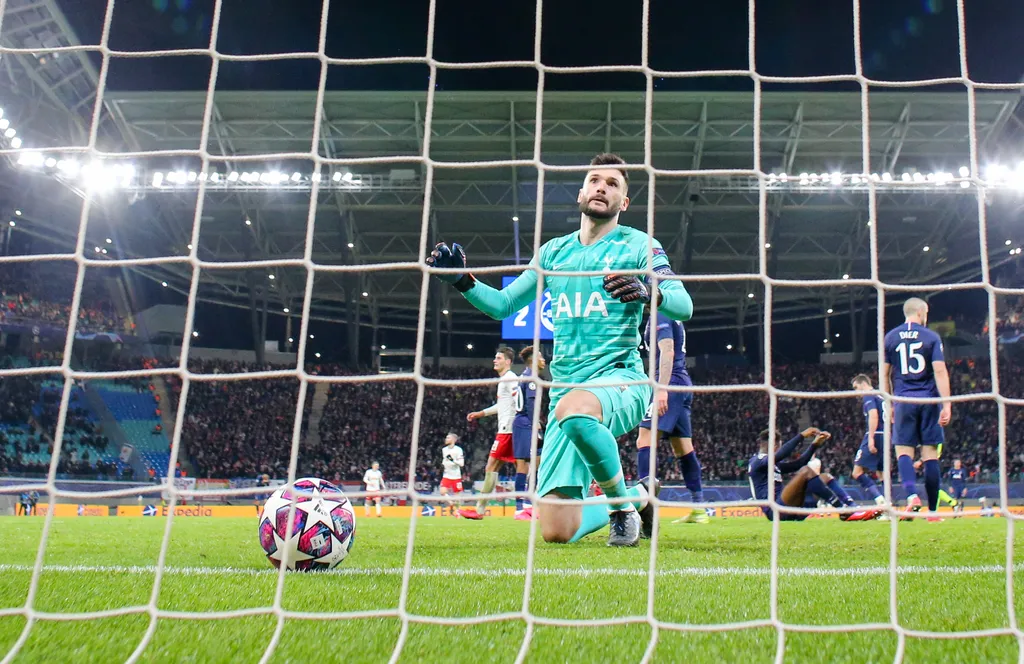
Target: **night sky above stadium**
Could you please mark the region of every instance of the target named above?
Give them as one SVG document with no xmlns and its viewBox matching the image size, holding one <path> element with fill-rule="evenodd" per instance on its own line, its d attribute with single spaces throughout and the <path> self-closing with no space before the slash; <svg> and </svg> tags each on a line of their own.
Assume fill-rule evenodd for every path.
<svg viewBox="0 0 1024 664">
<path fill-rule="evenodd" d="M 864 69 L 868 77 L 893 80 L 960 75 L 955 0 L 862 0 Z M 845 0 L 763 0 L 757 4 L 757 68 L 762 74 L 803 76 L 854 72 L 852 3 Z M 744 0 L 651 0 L 650 58 L 652 67 L 677 70 L 738 69 L 747 67 L 748 3 Z M 563 0 L 544 4 L 541 59 L 549 65 L 639 64 L 641 55 L 641 3 L 634 0 L 620 2 Z M 468 0 L 438 0 L 434 56 L 448 62 L 531 58 L 533 53 L 534 2 L 490 3 Z M 378 0 L 374 2 L 331 2 L 326 54 L 336 57 L 418 56 L 425 53 L 429 3 L 424 0 Z M 277 0 L 225 0 L 217 49 L 225 53 L 242 54 L 316 50 L 322 4 L 313 0 L 284 4 Z M 202 48 L 209 46 L 213 0 L 136 0 L 116 4 L 110 46 L 124 50 Z M 1024 24 L 1024 4 L 1016 0 L 985 0 L 966 3 L 967 45 L 972 78 L 983 81 L 1019 81 L 1024 52 L 1018 29 Z M 115 61 L 108 80 L 112 90 L 205 89 L 210 59 L 198 56 Z M 312 89 L 320 72 L 315 60 L 266 63 L 223 63 L 217 82 L 220 89 Z M 427 67 L 419 65 L 332 67 L 328 77 L 328 89 L 423 89 L 427 84 Z M 440 72 L 438 88 L 449 90 L 535 89 L 537 76 L 531 69 Z M 638 74 L 549 75 L 548 90 L 643 89 L 644 79 Z M 70 21 L 84 43 L 99 40 L 105 0 L 61 0 Z M 749 78 L 657 81 L 658 89 L 750 89 Z"/>
</svg>

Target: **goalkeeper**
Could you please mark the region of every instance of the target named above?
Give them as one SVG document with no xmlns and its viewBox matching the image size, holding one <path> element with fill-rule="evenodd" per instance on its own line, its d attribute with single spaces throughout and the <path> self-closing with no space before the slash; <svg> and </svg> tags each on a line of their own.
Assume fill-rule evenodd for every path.
<svg viewBox="0 0 1024 664">
<path fill-rule="evenodd" d="M 668 278 L 673 274 L 662 245 L 645 233 L 619 224 L 619 213 L 628 209 L 628 175 L 619 156 L 605 153 L 594 158 L 577 199 L 581 216 L 580 231 L 546 242 L 530 265 L 553 273 L 541 278 L 551 294 L 554 347 L 550 369 L 553 381 L 586 384 L 581 388 L 560 388 L 551 390 L 549 420 L 544 437 L 545 447 L 538 474 L 537 495 L 568 500 L 541 503 L 540 516 L 542 534 L 546 542 L 574 542 L 610 523 L 609 546 L 634 546 L 639 540 L 641 521 L 650 522 L 655 514 L 647 499 L 652 490 L 646 483 L 626 489 L 616 439 L 638 427 L 653 396 L 650 384 L 624 386 L 622 382 L 647 380 L 639 352 L 639 326 L 645 305 L 654 301 L 659 312 L 677 320 L 689 320 L 693 309 L 691 298 L 679 281 L 670 279 L 655 286 L 643 275 L 618 275 L 619 270 L 649 270 Z M 440 243 L 426 261 L 428 265 L 452 270 L 437 276 L 455 286 L 472 305 L 494 319 L 502 320 L 535 300 L 539 275 L 534 269 L 526 270 L 502 291 L 489 287 L 468 274 L 465 255 L 460 245 Z M 609 504 L 584 500 L 593 478 L 610 499 L 623 499 Z M 604 276 L 563 276 L 558 273 L 574 271 L 605 272 Z"/>
</svg>

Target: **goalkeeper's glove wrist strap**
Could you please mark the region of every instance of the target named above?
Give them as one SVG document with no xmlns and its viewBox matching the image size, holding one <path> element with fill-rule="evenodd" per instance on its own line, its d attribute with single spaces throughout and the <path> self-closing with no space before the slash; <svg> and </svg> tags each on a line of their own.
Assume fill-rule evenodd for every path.
<svg viewBox="0 0 1024 664">
<path fill-rule="evenodd" d="M 453 284 L 456 289 L 462 293 L 464 293 L 472 289 L 476 283 L 476 279 L 472 275 L 467 273 L 461 276 L 460 279 Z"/>
</svg>

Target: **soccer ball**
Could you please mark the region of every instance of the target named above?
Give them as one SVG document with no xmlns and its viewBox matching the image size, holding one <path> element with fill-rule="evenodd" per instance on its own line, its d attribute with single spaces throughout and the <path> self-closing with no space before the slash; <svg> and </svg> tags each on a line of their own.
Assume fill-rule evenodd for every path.
<svg viewBox="0 0 1024 664">
<path fill-rule="evenodd" d="M 267 500 L 261 513 L 258 532 L 260 543 L 269 561 L 279 568 L 287 553 L 287 568 L 293 570 L 325 570 L 333 568 L 346 558 L 354 542 L 355 526 L 355 514 L 351 502 L 338 487 L 327 481 L 315 478 L 302 478 L 294 483 L 294 491 L 284 487 L 274 492 Z M 288 513 L 294 497 L 295 508 L 291 533 L 287 534 Z"/>
</svg>

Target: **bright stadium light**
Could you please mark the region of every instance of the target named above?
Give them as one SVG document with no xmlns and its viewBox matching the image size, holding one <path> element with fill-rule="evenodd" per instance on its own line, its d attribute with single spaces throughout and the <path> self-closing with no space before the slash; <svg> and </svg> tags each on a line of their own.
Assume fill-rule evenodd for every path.
<svg viewBox="0 0 1024 664">
<path fill-rule="evenodd" d="M 294 182 L 299 182 L 301 178 L 301 174 L 297 172 L 294 172 L 291 177 L 291 181 Z"/>
<path fill-rule="evenodd" d="M 290 313 L 290 309 L 288 307 L 284 307 L 283 309 L 283 313 Z"/>
<path fill-rule="evenodd" d="M 0 119 L 0 129 L 7 129 L 10 125 L 10 121 L 5 118 L 6 119 Z"/>
<path fill-rule="evenodd" d="M 246 218 L 244 222 L 246 226 L 251 226 L 252 224 L 251 220 L 248 218 Z"/>
<path fill-rule="evenodd" d="M 901 178 L 903 182 L 910 182 L 912 181 L 912 177 L 910 173 L 908 172 L 904 172 Z"/>
<path fill-rule="evenodd" d="M 886 173 L 883 173 L 881 178 L 883 182 L 891 182 L 893 178 L 892 179 L 892 174 L 888 172 L 884 172 Z"/>
<path fill-rule="evenodd" d="M 348 244 L 347 242 L 347 247 L 351 249 L 355 247 L 355 244 L 351 242 L 349 242 Z"/>
<path fill-rule="evenodd" d="M 22 139 L 18 137 L 16 137 L 11 140 L 11 147 L 15 149 L 21 148 L 22 144 Z"/>
<path fill-rule="evenodd" d="M 362 294 L 363 297 L 368 297 L 368 293 L 367 291 L 363 291 Z"/>
<path fill-rule="evenodd" d="M 970 175 L 970 171 L 969 167 L 965 166 L 961 166 L 959 169 L 959 173 L 961 177 L 967 177 Z"/>
<path fill-rule="evenodd" d="M 839 172 L 833 172 L 830 177 L 831 184 L 835 186 L 839 186 L 842 182 L 842 174 Z"/>
<path fill-rule="evenodd" d="M 353 181 L 354 177 L 352 173 L 351 172 L 347 172 L 343 175 L 342 180 L 347 183 L 351 183 Z"/>
<path fill-rule="evenodd" d="M 50 157 L 46 159 L 44 163 L 47 168 L 52 168 L 56 166 L 57 161 L 54 157 Z"/>
<path fill-rule="evenodd" d="M 766 249 L 770 249 L 772 245 L 771 244 L 769 241 L 768 243 L 764 243 L 766 244 L 764 245 Z"/>
<path fill-rule="evenodd" d="M 316 351 L 315 356 L 318 359 L 322 358 L 321 357 L 321 353 L 317 352 Z"/>
<path fill-rule="evenodd" d="M 4 133 L 5 137 L 10 139 L 15 137 L 16 133 L 17 133 L 15 129 L 12 127 L 13 128 L 8 128 Z"/>
<path fill-rule="evenodd" d="M 190 243 L 188 245 L 187 243 L 187 248 L 190 252 L 193 249 L 193 245 Z"/>
<path fill-rule="evenodd" d="M 1012 243 L 1012 241 L 1008 239 L 1009 240 L 1006 240 L 1004 244 L 1007 246 L 1011 245 Z"/>
<path fill-rule="evenodd" d="M 187 175 L 187 182 L 192 183 L 196 182 L 198 175 L 195 171 L 189 171 Z"/>
<path fill-rule="evenodd" d="M 835 338 L 839 338 L 841 334 L 837 333 L 835 334 Z"/>
<path fill-rule="evenodd" d="M 198 338 L 199 336 L 199 332 L 196 330 L 195 329 L 192 333 L 192 335 L 194 338 Z"/>
<path fill-rule="evenodd" d="M 447 309 L 443 309 L 442 311 L 442 315 L 447 315 L 449 314 L 449 310 Z"/>
<path fill-rule="evenodd" d="M 513 215 L 512 220 L 514 222 L 518 222 L 519 220 L 519 219 L 518 215 Z"/>
<path fill-rule="evenodd" d="M 16 216 L 22 216 L 22 210 L 18 209 L 17 208 L 14 212 Z"/>
<path fill-rule="evenodd" d="M 473 344 L 471 343 L 467 343 L 466 345 L 466 349 L 469 350 L 473 350 Z"/>
<path fill-rule="evenodd" d="M 828 314 L 832 314 L 834 311 L 832 307 L 828 308 L 826 313 Z"/>
<path fill-rule="evenodd" d="M 152 185 L 159 188 L 162 184 L 164 179 L 164 174 L 158 171 L 153 173 L 152 180 Z"/>
<path fill-rule="evenodd" d="M 383 344 L 381 344 L 380 347 L 381 350 L 386 350 L 387 348 L 387 346 Z"/>
<path fill-rule="evenodd" d="M 162 281 L 161 284 L 164 288 L 168 287 L 168 283 L 166 281 Z"/>
<path fill-rule="evenodd" d="M 236 171 L 232 171 L 228 174 L 227 178 L 229 182 L 234 182 L 238 180 L 239 178 L 239 173 Z"/>
<path fill-rule="evenodd" d="M 12 227 L 16 227 L 16 222 L 12 220 L 10 221 L 9 222 L 9 226 Z"/>
<path fill-rule="evenodd" d="M 268 279 L 272 280 L 276 279 L 276 276 L 273 274 L 268 274 Z"/>
<path fill-rule="evenodd" d="M 311 340 L 315 338 L 316 337 L 312 334 L 310 334 L 309 336 L 309 340 L 310 338 Z"/>
<path fill-rule="evenodd" d="M 292 337 L 290 337 L 287 339 L 288 343 L 292 343 L 294 342 L 294 338 Z"/>
<path fill-rule="evenodd" d="M 755 296 L 755 294 L 751 292 L 747 294 L 748 299 L 753 299 Z"/>
<path fill-rule="evenodd" d="M 842 279 L 847 280 L 850 278 L 850 275 L 845 273 L 842 275 Z"/>
<path fill-rule="evenodd" d="M 963 188 L 965 189 L 970 187 L 970 182 L 966 181 L 962 181 L 960 184 L 961 188 Z"/>
<path fill-rule="evenodd" d="M 101 251 L 101 247 L 97 246 L 95 246 L 94 249 L 95 253 L 100 253 Z"/>
<path fill-rule="evenodd" d="M 823 338 L 823 343 L 826 344 L 828 344 L 828 340 L 826 337 L 824 340 Z"/>
<path fill-rule="evenodd" d="M 332 181 L 336 182 L 340 181 L 342 179 L 342 175 L 340 171 L 335 171 L 332 176 Z"/>
<path fill-rule="evenodd" d="M 106 255 L 108 253 L 107 249 L 102 249 L 101 252 L 101 254 Z"/>
<path fill-rule="evenodd" d="M 926 245 L 921 249 L 925 252 L 929 252 L 930 250 L 930 246 Z"/>
<path fill-rule="evenodd" d="M 726 346 L 726 350 L 730 351 L 733 349 L 733 345 L 731 344 L 727 344 Z"/>
</svg>

